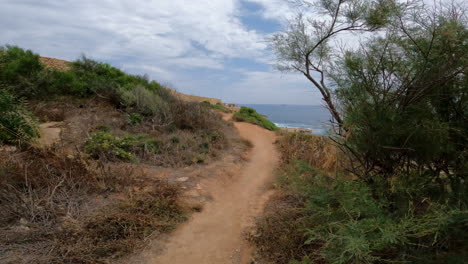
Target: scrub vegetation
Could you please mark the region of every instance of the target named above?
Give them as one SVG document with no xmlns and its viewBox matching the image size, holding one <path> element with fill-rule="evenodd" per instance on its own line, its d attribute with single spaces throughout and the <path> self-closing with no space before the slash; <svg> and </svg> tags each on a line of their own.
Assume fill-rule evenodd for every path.
<svg viewBox="0 0 468 264">
<path fill-rule="evenodd" d="M 230 145 L 225 135 L 228 126 L 212 108 L 199 103 L 182 101 L 174 93 L 157 82 L 142 76 L 129 75 L 112 66 L 83 57 L 71 63 L 55 61 L 61 67 L 51 67 L 42 63 L 53 59 L 44 60 L 31 51 L 12 46 L 6 46 L 0 49 L 0 209 L 2 213 L 0 217 L 0 263 L 108 263 L 143 247 L 148 238 L 157 239 L 187 219 L 192 209 L 181 201 L 179 186 L 171 184 L 160 178 L 150 176 L 137 169 L 136 165 L 179 167 L 204 163 L 216 158 Z M 61 128 L 60 142 L 50 146 L 41 146 L 41 122 L 52 122 Z"/>
<path fill-rule="evenodd" d="M 233 120 L 242 122 L 246 122 L 250 123 L 255 124 L 269 130 L 274 131 L 278 130 L 278 127 L 273 123 L 267 119 L 267 118 L 256 112 L 256 110 L 252 108 L 242 106 L 239 111 L 235 112 L 233 116 Z"/>
<path fill-rule="evenodd" d="M 467 52 L 468 33 L 466 15 L 460 5 L 441 5 L 429 10 L 422 4 L 390 1 L 319 1 L 319 9 L 331 19 L 321 22 L 299 16 L 287 30 L 272 38 L 282 69 L 300 71 L 320 92 L 333 117 L 332 137 L 325 138 L 309 135 L 290 134 L 280 138 L 278 144 L 282 157 L 282 164 L 278 170 L 277 195 L 270 200 L 265 216 L 258 220 L 256 232 L 250 236 L 261 256 L 274 263 L 464 263 L 468 257 L 467 239 L 468 203 L 467 190 L 468 162 L 468 129 L 466 119 L 468 113 Z M 327 43 L 342 31 L 378 31 L 385 33 L 365 39 L 355 50 L 342 50 L 342 56 L 333 56 L 336 51 Z"/>
</svg>

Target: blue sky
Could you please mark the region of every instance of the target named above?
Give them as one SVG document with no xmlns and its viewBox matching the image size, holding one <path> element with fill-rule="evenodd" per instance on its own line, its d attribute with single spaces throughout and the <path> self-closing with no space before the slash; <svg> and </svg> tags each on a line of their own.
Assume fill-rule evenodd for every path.
<svg viewBox="0 0 468 264">
<path fill-rule="evenodd" d="M 103 0 L 98 1 L 92 0 L 0 0 L 0 43 L 20 46 L 30 49 L 44 56 L 73 60 L 83 54 L 98 60 L 107 62 L 128 72 L 138 74 L 147 74 L 152 78 L 185 93 L 220 98 L 226 102 L 250 104 L 300 104 L 316 105 L 321 104 L 320 96 L 306 79 L 297 74 L 287 74 L 276 71 L 273 66 L 275 60 L 267 41 L 271 34 L 282 29 L 287 18 L 296 12 L 285 0 Z"/>
</svg>

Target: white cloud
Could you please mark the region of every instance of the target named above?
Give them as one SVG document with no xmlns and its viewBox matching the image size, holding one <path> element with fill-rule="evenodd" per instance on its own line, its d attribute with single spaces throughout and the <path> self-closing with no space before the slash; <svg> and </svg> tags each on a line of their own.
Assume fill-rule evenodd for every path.
<svg viewBox="0 0 468 264">
<path fill-rule="evenodd" d="M 206 61 L 214 58 L 203 59 L 198 56 L 195 63 L 189 60 L 198 49 L 192 43 L 199 43 L 208 57 L 212 53 L 216 54 L 221 61 L 223 57 L 246 57 L 259 56 L 266 47 L 263 41 L 263 37 L 252 30 L 247 30 L 237 16 L 239 2 L 235 0 L 199 0 L 195 1 L 175 0 L 158 0 L 140 1 L 122 0 L 118 1 L 70 0 L 57 1 L 47 0 L 39 2 L 30 0 L 7 0 L 0 11 L 0 20 L 3 26 L 0 30 L 4 40 L 25 45 L 39 51 L 44 51 L 53 55 L 62 53 L 61 49 L 81 49 L 97 58 L 113 58 L 117 56 L 139 56 L 157 60 L 184 57 L 178 63 L 199 67 L 220 67 L 215 63 Z M 64 37 L 74 41 L 67 47 L 59 45 Z M 59 43 L 57 50 L 49 47 L 55 42 Z M 11 14 L 21 15 L 20 19 Z"/>
<path fill-rule="evenodd" d="M 133 73 L 149 73 L 152 78 L 165 82 L 171 82 L 183 91 L 209 96 L 219 96 L 229 101 L 241 102 L 248 99 L 252 102 L 303 103 L 314 103 L 315 98 L 306 80 L 300 76 L 284 75 L 276 72 L 246 71 L 242 66 L 227 68 L 226 61 L 233 58 L 251 60 L 261 64 L 269 64 L 273 62 L 272 55 L 265 40 L 266 36 L 242 24 L 242 1 L 248 1 L 260 4 L 264 8 L 259 12 L 263 18 L 284 22 L 284 17 L 292 16 L 294 10 L 289 7 L 284 0 L 129 0 L 0 0 L 0 34 L 2 43 L 18 45 L 35 51 L 45 56 L 74 60 L 83 52 L 93 58 L 109 62 Z"/>
<path fill-rule="evenodd" d="M 302 10 L 305 7 L 293 3 L 293 1 L 283 0 L 243 0 L 245 1 L 255 3 L 259 5 L 263 8 L 262 12 L 260 13 L 264 18 L 269 19 L 275 20 L 283 23 L 283 24 L 287 23 L 287 20 L 292 18 L 296 15 L 298 11 Z"/>
</svg>

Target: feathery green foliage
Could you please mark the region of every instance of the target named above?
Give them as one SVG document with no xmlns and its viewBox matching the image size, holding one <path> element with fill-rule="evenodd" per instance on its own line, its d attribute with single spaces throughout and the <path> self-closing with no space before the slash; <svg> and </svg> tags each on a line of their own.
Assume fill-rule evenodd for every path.
<svg viewBox="0 0 468 264">
<path fill-rule="evenodd" d="M 33 116 L 25 107 L 23 101 L 16 98 L 11 94 L 5 90 L 0 90 L 0 143 L 18 143 L 25 142 L 33 138 L 38 136 L 37 123 Z"/>
<path fill-rule="evenodd" d="M 333 178 L 301 161 L 293 161 L 281 170 L 279 187 L 289 201 L 302 201 L 294 203 L 300 207 L 291 212 L 280 208 L 257 223 L 257 234 L 252 239 L 264 252 L 276 257 L 275 262 L 285 256 L 297 261 L 292 263 L 314 263 L 322 261 L 335 264 L 348 263 L 380 263 L 390 261 L 411 261 L 415 263 L 446 263 L 448 258 L 458 258 L 456 254 L 447 254 L 452 250 L 463 248 L 468 235 L 463 230 L 468 218 L 468 212 L 440 203 L 427 201 L 423 204 L 415 204 L 403 210 L 394 210 L 392 200 L 373 197 L 372 187 L 360 180 L 347 180 L 339 176 Z M 406 189 L 396 188 L 392 193 L 396 195 L 404 195 Z M 288 263 L 281 261 L 277 263 Z"/>
</svg>

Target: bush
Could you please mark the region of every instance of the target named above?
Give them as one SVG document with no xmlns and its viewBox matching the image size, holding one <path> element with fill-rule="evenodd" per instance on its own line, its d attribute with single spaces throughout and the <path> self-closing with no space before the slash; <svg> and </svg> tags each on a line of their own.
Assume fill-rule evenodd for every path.
<svg viewBox="0 0 468 264">
<path fill-rule="evenodd" d="M 143 116 L 139 115 L 141 114 L 135 113 L 130 113 L 128 119 L 128 124 L 132 126 L 134 126 L 140 124 L 143 120 Z"/>
<path fill-rule="evenodd" d="M 263 116 L 258 113 L 253 109 L 248 107 L 242 107 L 239 111 L 234 113 L 233 118 L 236 121 L 248 122 L 254 124 L 258 125 L 264 128 L 269 130 L 274 131 L 278 130 L 278 128 L 275 124 L 268 120 Z"/>
<path fill-rule="evenodd" d="M 310 244 L 314 247 L 301 252 L 278 246 L 278 251 L 299 263 L 462 263 L 467 257 L 467 224 L 468 129 L 466 117 L 468 106 L 468 90 L 466 70 L 468 46 L 463 44 L 468 40 L 467 20 L 457 15 L 464 12 L 463 7 L 442 4 L 435 11 L 417 7 L 406 14 L 406 6 L 399 6 L 398 27 L 391 22 L 386 35 L 377 35 L 360 44 L 360 48 L 346 51 L 336 60 L 325 53 L 316 58 L 310 51 L 304 58 L 319 61 L 323 59 L 332 66 L 330 89 L 325 86 L 326 81 L 321 85 L 308 76 L 322 93 L 337 123 L 337 133 L 332 140 L 337 143 L 349 162 L 340 171 L 350 171 L 352 175 L 331 177 L 310 167 L 321 168 L 320 158 L 313 157 L 314 147 L 320 152 L 320 142 L 291 135 L 285 144 L 279 144 L 283 157 L 284 174 L 281 189 L 305 202 L 299 208 L 303 214 L 287 220 L 300 222 L 305 235 L 303 242 L 291 236 L 291 243 L 299 241 L 293 248 L 298 249 Z M 285 63 L 282 68 L 300 70 L 293 65 L 301 60 L 291 54 L 300 49 L 288 41 L 297 42 L 297 33 L 313 40 L 314 36 L 303 35 L 306 24 L 300 23 L 292 25 L 292 31 L 275 39 Z M 259 222 L 260 239 L 255 241 L 271 255 L 278 239 L 272 233 L 275 226 L 284 226 L 283 220 L 268 217 Z M 380 27 L 389 21 L 389 4 L 384 2 L 371 5 L 366 21 Z M 265 239 L 270 234 L 274 242 L 270 244 Z M 297 158 L 304 159 L 306 163 L 292 161 Z M 266 224 L 272 219 L 279 222 Z M 281 263 L 285 259 L 273 259 Z M 309 145 L 301 148 L 301 143 Z"/>
<path fill-rule="evenodd" d="M 226 113 L 231 113 L 232 111 L 221 103 L 212 104 L 208 101 L 203 101 L 202 104 L 203 105 L 221 112 Z"/>
<path fill-rule="evenodd" d="M 267 257 L 278 263 L 287 263 L 293 259 L 306 262 L 310 260 L 331 263 L 376 263 L 388 261 L 414 261 L 424 263 L 430 259 L 443 258 L 448 250 L 462 246 L 466 235 L 460 232 L 468 216 L 466 212 L 449 208 L 444 205 L 430 202 L 426 204 L 424 209 L 413 207 L 399 215 L 388 211 L 389 201 L 373 197 L 371 189 L 361 180 L 350 181 L 338 177 L 334 179 L 310 167 L 307 163 L 297 161 L 287 166 L 282 172 L 280 180 L 280 188 L 286 197 L 294 203 L 268 214 L 257 223 L 257 234 L 251 238 Z M 433 257 L 426 257 L 429 253 Z M 305 235 L 300 238 L 299 234 Z"/>
<path fill-rule="evenodd" d="M 15 96 L 26 96 L 30 97 L 39 93 L 40 89 L 45 87 L 41 73 L 42 74 L 43 67 L 39 60 L 39 55 L 36 54 L 29 50 L 24 50 L 15 46 L 0 47 L 0 89 L 10 89 Z"/>
<path fill-rule="evenodd" d="M 87 168 L 86 164 L 75 158 L 61 157 L 48 151 L 41 151 L 32 149 L 19 154 L 0 153 L 0 209 L 2 213 L 0 217 L 0 226 L 4 226 L 10 223 L 15 222 L 23 218 L 32 223 L 40 224 L 45 228 L 49 228 L 54 225 L 57 219 L 68 212 L 74 213 L 74 206 L 84 199 L 88 191 L 100 189 L 97 175 Z"/>
<path fill-rule="evenodd" d="M 281 153 L 281 161 L 286 164 L 298 160 L 303 161 L 310 165 L 314 168 L 329 171 L 342 170 L 342 165 L 344 158 L 341 152 L 333 143 L 329 138 L 310 134 L 298 133 L 287 133 L 278 139 L 276 143 L 278 148 Z"/>
<path fill-rule="evenodd" d="M 150 116 L 155 118 L 161 123 L 166 123 L 172 121 L 172 115 L 170 107 L 169 102 L 158 95 L 157 91 L 153 91 L 146 88 L 143 86 L 139 85 L 130 90 L 119 89 L 118 95 L 120 99 L 120 104 L 128 108 L 133 109 L 139 113 L 146 116 Z"/>
<path fill-rule="evenodd" d="M 49 151 L 40 151 L 31 149 L 25 152 L 7 153 L 0 152 L 0 227 L 2 231 L 0 238 L 0 246 L 11 263 L 23 263 L 25 259 L 33 258 L 35 263 L 109 263 L 111 258 L 116 258 L 132 252 L 137 248 L 144 246 L 149 236 L 156 236 L 174 229 L 176 225 L 186 220 L 188 212 L 178 200 L 179 194 L 178 188 L 158 179 L 145 177 L 131 172 L 130 168 L 105 167 L 101 164 L 90 168 L 90 163 L 83 162 L 79 157 L 75 158 L 55 154 Z M 120 192 L 117 199 L 108 197 L 109 192 L 134 190 L 130 193 Z M 103 198 L 96 200 L 96 194 Z M 140 189 L 144 182 L 144 192 Z"/>
<path fill-rule="evenodd" d="M 62 233 L 57 234 L 59 239 L 54 252 L 56 256 L 57 263 L 89 263 L 87 259 L 92 259 L 92 263 L 101 263 L 107 259 L 115 259 L 133 252 L 137 248 L 143 246 L 145 239 L 152 235 L 158 236 L 174 229 L 176 225 L 187 219 L 186 212 L 178 203 L 177 199 L 179 194 L 177 189 L 163 182 L 156 182 L 154 190 L 144 193 L 133 194 L 124 200 L 117 201 L 101 209 L 90 217 L 77 231 L 75 226 L 67 226 Z"/>
<path fill-rule="evenodd" d="M 26 142 L 33 138 L 38 136 L 37 123 L 35 119 L 30 112 L 26 110 L 23 101 L 16 98 L 8 92 L 4 90 L 0 90 L 0 143 L 7 143 Z"/>
<path fill-rule="evenodd" d="M 96 132 L 88 139 L 84 149 L 94 158 L 119 159 L 134 161 L 137 161 L 135 154 L 154 153 L 159 153 L 160 142 L 150 138 L 146 135 L 128 136 L 121 138 L 116 137 L 106 132 Z"/>
<path fill-rule="evenodd" d="M 95 93 L 103 93 L 104 95 L 115 92 L 120 88 L 126 90 L 130 90 L 140 85 L 154 92 L 160 89 L 162 87 L 159 83 L 152 81 L 148 81 L 145 77 L 127 74 L 120 70 L 105 63 L 102 63 L 95 61 L 84 56 L 72 63 L 72 68 L 71 72 L 73 72 L 78 80 L 77 85 L 75 88 L 76 92 L 82 95 L 91 95 Z"/>
</svg>

